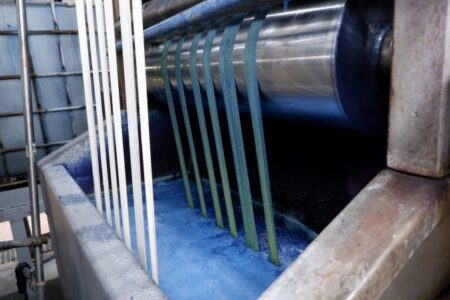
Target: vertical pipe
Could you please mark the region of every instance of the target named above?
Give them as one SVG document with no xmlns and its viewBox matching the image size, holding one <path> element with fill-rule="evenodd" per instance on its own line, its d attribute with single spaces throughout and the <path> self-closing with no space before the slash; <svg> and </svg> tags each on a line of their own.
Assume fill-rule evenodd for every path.
<svg viewBox="0 0 450 300">
<path fill-rule="evenodd" d="M 168 52 L 171 42 L 170 40 L 165 43 L 162 56 L 162 74 L 164 85 L 169 111 L 170 117 L 176 145 L 181 171 L 183 179 L 184 185 L 187 201 L 188 206 L 192 209 L 194 208 L 194 205 L 191 192 L 184 155 L 182 147 L 180 134 L 179 130 L 173 98 L 169 78 L 167 63 Z"/>
<path fill-rule="evenodd" d="M 144 222 L 142 196 L 140 161 L 140 152 L 137 116 L 136 89 L 134 66 L 133 45 L 131 23 L 130 3 L 128 0 L 119 2 L 120 12 L 121 36 L 122 36 L 125 83 L 125 91 L 126 97 L 130 153 L 133 192 L 136 223 L 137 244 L 139 257 L 141 263 L 144 268 L 146 267 L 146 250 L 145 245 Z"/>
<path fill-rule="evenodd" d="M 122 217 L 123 234 L 125 243 L 131 251 L 131 245 L 130 228 L 128 206 L 128 201 L 125 164 L 121 113 L 120 102 L 119 82 L 117 64 L 117 60 L 115 43 L 116 43 L 114 24 L 113 0 L 105 0 L 104 4 L 107 39 L 109 67 L 110 71 L 111 90 L 114 124 L 114 133 L 116 148 L 120 198 Z"/>
<path fill-rule="evenodd" d="M 198 164 L 197 157 L 189 116 L 185 95 L 184 86 L 181 75 L 181 49 L 185 39 L 183 36 L 179 41 L 177 45 L 175 57 L 175 69 L 178 91 L 179 100 L 180 100 L 183 117 L 184 122 L 187 135 L 188 143 L 191 155 L 195 178 L 197 186 L 197 191 L 199 198 L 201 208 L 201 212 L 203 217 L 207 217 L 207 213 L 200 174 Z M 223 221 L 221 226 L 218 227 L 223 227 Z"/>
<path fill-rule="evenodd" d="M 32 94 L 33 95 L 34 94 L 35 103 L 37 111 L 38 110 L 42 110 L 42 105 L 40 99 L 39 91 L 37 83 L 37 79 L 35 76 L 31 82 Z M 43 114 L 39 114 L 38 117 L 40 127 L 42 135 L 42 139 L 44 144 L 48 144 L 49 142 L 47 124 L 43 118 Z M 34 67 L 32 57 L 28 51 L 29 55 L 29 63 L 30 73 L 32 74 L 36 74 L 35 70 L 34 72 Z M 45 151 L 46 155 L 50 154 L 50 149 L 46 148 Z"/>
<path fill-rule="evenodd" d="M 237 237 L 237 231 L 234 214 L 230 187 L 223 145 L 216 99 L 212 78 L 211 63 L 211 51 L 214 38 L 216 34 L 216 29 L 213 29 L 208 32 L 203 50 L 203 70 L 208 103 L 211 119 L 219 166 L 227 213 L 230 232 L 233 236 Z"/>
<path fill-rule="evenodd" d="M 90 70 L 89 55 L 85 13 L 84 0 L 77 0 L 76 2 L 77 20 L 79 36 L 80 54 L 82 66 L 83 80 L 86 109 L 89 136 L 89 140 L 91 160 L 96 206 L 100 214 L 102 214 L 102 205 L 100 181 L 99 165 L 97 149 L 97 142 L 95 122 L 93 97 L 92 92 L 92 86 Z"/>
<path fill-rule="evenodd" d="M 118 194 L 117 183 L 117 175 L 116 168 L 114 136 L 112 127 L 111 108 L 110 87 L 109 82 L 108 69 L 107 54 L 105 36 L 105 30 L 103 8 L 102 0 L 95 0 L 95 5 L 97 28 L 97 33 L 99 45 L 100 62 L 103 92 L 103 100 L 105 112 L 106 122 L 108 153 L 108 158 L 110 170 L 110 175 L 112 194 L 114 213 L 114 220 L 116 233 L 120 236 L 121 229 L 120 228 L 120 218 Z M 109 194 L 109 190 L 105 190 L 105 194 Z"/>
<path fill-rule="evenodd" d="M 155 223 L 154 206 L 152 165 L 151 156 L 150 133 L 148 111 L 148 106 L 147 89 L 145 63 L 145 52 L 143 32 L 142 7 L 142 0 L 133 0 L 132 2 L 135 48 L 136 68 L 139 104 L 141 137 L 143 161 L 147 216 L 149 235 L 149 243 L 152 277 L 154 281 L 158 284 L 158 271 L 157 260 L 156 237 Z"/>
<path fill-rule="evenodd" d="M 27 22 L 25 0 L 17 0 L 17 7 L 20 49 L 21 69 L 21 75 L 24 103 L 24 113 L 25 119 L 26 151 L 28 166 L 29 192 L 30 200 L 30 206 L 32 222 L 32 238 L 38 238 L 41 234 L 39 208 L 37 177 L 36 166 L 36 148 L 34 132 L 33 118 L 31 96 L 31 88 L 28 49 Z M 41 246 L 34 247 L 36 277 L 37 277 L 38 296 L 43 299 L 44 295 L 44 279 L 42 255 L 42 250 Z"/>
<path fill-rule="evenodd" d="M 93 5 L 92 0 L 86 0 L 86 7 L 88 28 L 89 44 L 91 52 L 92 73 L 94 86 L 94 97 L 96 106 L 97 126 L 99 140 L 102 176 L 104 199 L 105 197 L 106 217 L 107 221 L 111 226 L 112 222 L 109 187 L 107 158 L 106 153 L 103 112 L 103 108 L 99 75 L 98 56 L 96 38 L 96 30 L 94 22 Z"/>
</svg>

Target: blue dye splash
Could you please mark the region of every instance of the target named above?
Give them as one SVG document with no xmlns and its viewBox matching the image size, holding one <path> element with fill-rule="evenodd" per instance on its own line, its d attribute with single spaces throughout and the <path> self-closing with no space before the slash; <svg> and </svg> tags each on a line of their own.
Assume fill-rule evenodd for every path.
<svg viewBox="0 0 450 300">
<path fill-rule="evenodd" d="M 207 219 L 201 217 L 197 196 L 196 210 L 187 208 L 182 179 L 155 184 L 154 188 L 160 289 L 161 288 L 169 299 L 256 299 L 293 261 L 306 247 L 310 243 L 301 234 L 291 232 L 280 226 L 276 226 L 280 257 L 282 265 L 278 268 L 269 261 L 268 245 L 263 215 L 256 210 L 255 214 L 260 252 L 255 252 L 246 246 L 239 207 L 235 207 L 239 231 L 239 239 L 232 238 L 227 229 L 221 230 L 215 226 L 214 213 L 211 197 L 209 190 L 205 189 L 205 196 L 209 205 Z M 131 191 L 129 197 L 129 208 L 131 228 L 133 254 L 137 257 L 135 218 Z"/>
</svg>

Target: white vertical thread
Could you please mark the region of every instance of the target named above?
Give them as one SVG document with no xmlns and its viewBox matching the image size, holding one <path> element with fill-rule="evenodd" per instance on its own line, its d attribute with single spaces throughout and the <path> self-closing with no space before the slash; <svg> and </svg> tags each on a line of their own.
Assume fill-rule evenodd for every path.
<svg viewBox="0 0 450 300">
<path fill-rule="evenodd" d="M 112 193 L 115 227 L 117 235 L 120 236 L 121 231 L 120 224 L 120 217 L 118 197 L 117 180 L 114 137 L 112 127 L 111 108 L 111 103 L 108 70 L 107 55 L 105 35 L 103 7 L 102 0 L 95 0 L 95 5 L 97 28 L 97 33 L 99 44 L 100 63 L 101 69 L 104 105 L 105 111 L 107 136 L 108 150 L 108 158 L 110 170 L 110 174 Z"/>
<path fill-rule="evenodd" d="M 146 82 L 145 57 L 145 52 L 143 31 L 142 8 L 142 0 L 133 0 L 132 2 L 135 48 L 136 62 L 136 69 L 138 90 L 139 102 L 140 124 L 144 174 L 145 189 L 147 209 L 147 215 L 149 235 L 149 242 L 152 277 L 154 281 L 158 284 L 158 271 L 157 260 L 156 237 L 155 223 L 154 206 L 152 170 L 150 139 L 150 133 L 148 111 L 147 85 Z"/>
<path fill-rule="evenodd" d="M 76 6 L 78 30 L 80 54 L 82 67 L 84 91 L 86 110 L 88 127 L 90 151 L 91 159 L 94 188 L 96 206 L 99 212 L 102 213 L 102 205 L 100 181 L 99 166 L 97 150 L 97 141 L 96 134 L 94 110 L 92 94 L 92 85 L 90 71 L 88 43 L 86 29 L 86 24 L 84 0 L 76 0 Z"/>
<path fill-rule="evenodd" d="M 128 0 L 119 1 L 120 11 L 120 16 L 121 32 L 123 47 L 123 61 L 125 80 L 125 90 L 127 102 L 127 111 L 130 153 L 133 192 L 134 200 L 134 205 L 136 224 L 136 232 L 138 251 L 140 261 L 143 267 L 147 270 L 146 259 L 145 237 L 142 195 L 141 177 L 140 164 L 140 156 L 139 137 L 137 119 L 136 86 L 134 68 L 133 45 L 131 25 L 131 21 L 130 4 Z"/>
<path fill-rule="evenodd" d="M 114 23 L 114 17 L 112 0 L 105 0 L 104 4 L 106 29 L 107 36 L 108 52 L 111 86 L 113 110 L 115 138 L 116 149 L 120 196 L 122 216 L 122 220 L 124 240 L 127 247 L 131 250 L 130 225 L 129 221 L 128 202 L 126 176 L 122 128 L 121 111 L 120 104 L 119 83 L 117 66 L 116 45 L 116 41 Z"/>
<path fill-rule="evenodd" d="M 97 127 L 99 138 L 101 164 L 103 187 L 105 201 L 107 222 L 111 225 L 112 223 L 111 215 L 110 196 L 109 188 L 108 169 L 107 159 L 105 145 L 104 123 L 103 118 L 103 108 L 99 75 L 97 47 L 96 42 L 96 29 L 94 23 L 93 5 L 92 0 L 86 0 L 86 6 L 89 36 L 89 42 L 91 53 L 92 72 L 93 74 L 94 90 L 97 118 Z"/>
</svg>

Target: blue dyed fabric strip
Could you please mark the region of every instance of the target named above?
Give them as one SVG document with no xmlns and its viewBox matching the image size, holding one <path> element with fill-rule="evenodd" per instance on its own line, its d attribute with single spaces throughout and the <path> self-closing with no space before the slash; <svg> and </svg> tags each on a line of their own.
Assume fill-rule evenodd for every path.
<svg viewBox="0 0 450 300">
<path fill-rule="evenodd" d="M 270 259 L 275 265 L 280 265 L 275 228 L 272 203 L 269 173 L 265 143 L 262 115 L 256 65 L 256 49 L 259 33 L 269 9 L 267 8 L 257 13 L 249 29 L 245 46 L 244 57 L 244 70 L 249 104 L 254 135 L 256 153 L 264 211 L 269 247 Z"/>
<path fill-rule="evenodd" d="M 231 235 L 237 237 L 237 231 L 232 201 L 231 192 L 225 156 L 218 112 L 215 92 L 212 78 L 211 61 L 211 53 L 214 37 L 216 36 L 217 30 L 212 28 L 207 34 L 205 40 L 205 44 L 203 50 L 203 72 L 206 92 L 209 109 L 212 125 L 214 138 L 219 166 L 227 213 L 229 227 Z"/>
<path fill-rule="evenodd" d="M 164 45 L 163 51 L 162 64 L 162 74 L 166 96 L 166 98 L 168 105 L 171 122 L 175 140 L 182 175 L 188 206 L 193 210 L 194 206 L 189 180 L 185 160 L 180 135 L 173 98 L 168 74 L 167 63 L 168 52 L 171 44 L 171 42 L 169 39 Z"/>
<path fill-rule="evenodd" d="M 175 72 L 177 84 L 179 100 L 180 101 L 182 113 L 186 131 L 187 137 L 194 173 L 200 204 L 202 215 L 203 217 L 207 217 L 207 213 L 201 178 L 198 165 L 197 153 L 196 152 L 189 114 L 185 94 L 184 85 L 181 74 L 181 54 L 182 46 L 185 40 L 185 37 L 181 37 L 177 45 L 175 57 Z M 223 222 L 222 225 L 223 228 Z"/>
<path fill-rule="evenodd" d="M 245 15 L 240 15 L 225 29 L 220 46 L 219 59 L 219 67 L 223 96 L 225 104 L 231 142 L 238 187 L 242 211 L 245 234 L 247 242 L 250 248 L 258 251 L 258 244 L 254 216 L 247 166 L 245 155 L 243 136 L 241 126 L 236 88 L 234 75 L 233 54 L 234 43 L 242 21 Z"/>
</svg>

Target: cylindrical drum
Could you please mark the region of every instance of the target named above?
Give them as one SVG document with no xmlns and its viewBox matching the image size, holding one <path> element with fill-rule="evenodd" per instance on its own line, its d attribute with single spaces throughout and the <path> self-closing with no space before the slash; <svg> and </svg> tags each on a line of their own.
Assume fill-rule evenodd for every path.
<svg viewBox="0 0 450 300">
<path fill-rule="evenodd" d="M 353 128 L 365 133 L 375 133 L 385 130 L 388 98 L 388 78 L 385 57 L 382 56 L 385 37 L 389 36 L 392 20 L 392 0 L 372 1 L 354 1 L 336 0 L 323 2 L 293 1 L 286 7 L 276 7 L 270 10 L 260 31 L 256 51 L 257 76 L 261 94 L 261 104 L 263 113 L 267 115 L 313 122 L 330 126 L 341 126 Z M 239 96 L 240 110 L 244 112 L 248 111 L 246 95 L 246 85 L 243 67 L 245 44 L 249 27 L 254 18 L 255 13 L 250 13 L 242 20 L 234 46 L 233 59 L 236 85 Z M 151 95 L 159 101 L 165 101 L 161 68 L 162 51 L 163 45 L 147 45 L 148 88 Z M 211 56 L 211 63 L 214 85 L 218 95 L 219 107 L 223 106 L 218 61 L 221 41 L 224 29 L 233 18 L 229 17 L 218 28 L 213 44 Z M 182 48 L 181 61 L 182 76 L 189 96 L 191 87 L 191 81 L 189 73 L 189 56 L 192 40 L 193 32 L 185 32 L 187 36 Z M 197 55 L 197 66 L 201 88 L 205 88 L 203 75 L 202 60 L 206 34 L 211 28 L 214 21 L 208 21 L 200 30 L 204 32 Z M 175 38 L 168 55 L 168 66 L 172 88 L 177 89 L 174 71 L 175 51 L 177 38 Z"/>
</svg>

